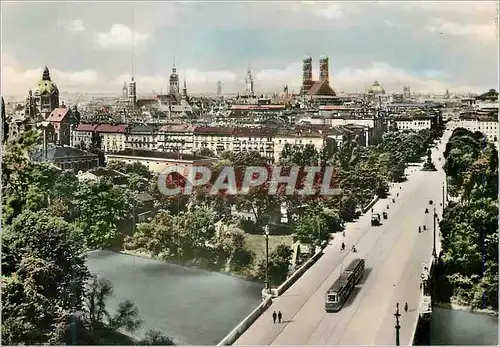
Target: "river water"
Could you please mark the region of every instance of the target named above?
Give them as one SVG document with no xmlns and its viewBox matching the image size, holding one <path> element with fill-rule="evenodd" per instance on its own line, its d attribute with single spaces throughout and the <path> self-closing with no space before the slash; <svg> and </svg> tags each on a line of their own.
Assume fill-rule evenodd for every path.
<svg viewBox="0 0 500 347">
<path fill-rule="evenodd" d="M 432 319 L 430 325 L 430 345 L 498 345 L 498 316 L 491 316 L 489 315 L 434 307 Z"/>
<path fill-rule="evenodd" d="M 260 303 L 262 284 L 252 282 L 236 277 L 173 265 L 158 261 L 106 251 L 93 251 L 88 254 L 88 267 L 93 274 L 110 280 L 113 285 L 113 294 L 108 303 L 110 313 L 114 313 L 118 303 L 127 299 L 132 301 L 138 306 L 140 316 L 145 321 L 140 330 L 133 335 L 141 338 L 146 330 L 155 329 L 174 339 L 177 344 L 188 344 L 193 345 L 216 344 Z"/>
<path fill-rule="evenodd" d="M 88 265 L 91 272 L 112 282 L 115 291 L 109 301 L 109 311 L 113 314 L 119 302 L 129 299 L 136 303 L 144 323 L 140 330 L 134 336 L 141 338 L 146 330 L 153 329 L 159 330 L 175 340 L 179 344 L 199 345 L 216 344 L 260 303 L 262 285 L 231 276 L 173 265 L 159 261 L 107 251 L 93 251 L 88 254 Z M 498 345 L 498 317 L 435 307 L 430 327 L 430 345 Z"/>
</svg>

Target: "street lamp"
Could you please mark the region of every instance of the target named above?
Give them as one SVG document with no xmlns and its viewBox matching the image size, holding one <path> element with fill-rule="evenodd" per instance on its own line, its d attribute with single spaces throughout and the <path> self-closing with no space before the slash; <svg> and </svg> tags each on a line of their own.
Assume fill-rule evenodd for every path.
<svg viewBox="0 0 500 347">
<path fill-rule="evenodd" d="M 437 258 L 436 245 L 436 219 L 437 215 L 436 212 L 436 208 L 434 204 L 433 209 L 433 247 L 432 254 L 434 258 Z M 431 199 L 430 204 L 432 201 Z"/>
<path fill-rule="evenodd" d="M 399 303 L 396 303 L 396 311 L 394 314 L 394 315 L 396 318 L 396 323 L 395 327 L 396 331 L 396 346 L 399 346 L 400 344 L 400 329 L 401 327 L 399 323 L 399 318 L 401 315 L 399 312 Z"/>
<path fill-rule="evenodd" d="M 265 239 L 266 243 L 266 262 L 265 281 L 265 289 L 268 294 L 269 292 L 269 279 L 268 275 L 269 269 L 269 227 L 267 224 L 264 228 Z"/>
</svg>

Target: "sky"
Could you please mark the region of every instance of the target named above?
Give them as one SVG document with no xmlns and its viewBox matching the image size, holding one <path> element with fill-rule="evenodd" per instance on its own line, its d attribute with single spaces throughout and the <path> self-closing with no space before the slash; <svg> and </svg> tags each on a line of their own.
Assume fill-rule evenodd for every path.
<svg viewBox="0 0 500 347">
<path fill-rule="evenodd" d="M 404 85 L 409 85 L 413 92 L 444 93 L 447 88 L 453 93 L 482 92 L 498 86 L 498 23 L 496 2 L 444 2 L 405 1 L 399 2 L 319 2 L 314 1 L 272 2 L 79 2 L 16 2 L 1 1 L 1 94 L 6 95 L 25 95 L 41 78 L 43 68 L 46 64 L 61 93 L 121 93 L 124 82 L 135 76 L 138 94 L 166 91 L 172 67 L 175 63 L 182 81 L 186 80 L 188 93 L 215 93 L 220 79 L 223 93 L 244 92 L 246 68 L 252 68 L 256 93 L 280 92 L 285 84 L 298 93 L 301 83 L 302 60 L 306 54 L 313 58 L 313 77 L 317 78 L 319 57 L 324 55 L 330 58 L 330 85 L 338 92 L 362 92 L 377 79 L 387 91 L 401 93 Z"/>
</svg>

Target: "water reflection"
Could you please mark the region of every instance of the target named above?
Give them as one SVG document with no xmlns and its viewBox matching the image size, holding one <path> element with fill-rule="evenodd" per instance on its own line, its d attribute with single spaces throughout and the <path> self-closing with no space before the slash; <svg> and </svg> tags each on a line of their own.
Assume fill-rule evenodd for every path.
<svg viewBox="0 0 500 347">
<path fill-rule="evenodd" d="M 430 340 L 430 345 L 498 345 L 498 317 L 494 316 L 455 310 L 439 308 L 433 308 L 433 315 L 431 323 Z"/>
<path fill-rule="evenodd" d="M 216 344 L 242 319 L 247 315 L 259 304 L 262 285 L 231 276 L 168 264 L 158 261 L 106 251 L 93 251 L 88 254 L 88 264 L 90 271 L 100 277 L 104 277 L 111 281 L 114 287 L 114 294 L 109 303 L 110 309 L 114 310 L 119 302 L 128 299 L 136 303 L 144 323 L 137 336 L 142 336 L 144 331 L 150 329 L 157 329 L 172 337 L 180 344 Z"/>
</svg>

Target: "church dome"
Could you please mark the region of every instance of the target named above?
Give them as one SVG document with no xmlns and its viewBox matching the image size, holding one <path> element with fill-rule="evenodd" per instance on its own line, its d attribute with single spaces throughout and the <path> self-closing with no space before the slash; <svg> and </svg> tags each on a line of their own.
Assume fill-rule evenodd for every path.
<svg viewBox="0 0 500 347">
<path fill-rule="evenodd" d="M 42 78 L 38 83 L 37 87 L 35 90 L 34 94 L 37 95 L 49 94 L 50 95 L 59 95 L 59 91 L 56 85 L 53 81 L 51 81 L 49 69 L 46 66 L 43 72 Z"/>
<path fill-rule="evenodd" d="M 385 94 L 385 90 L 384 89 L 377 80 L 376 80 L 372 86 L 368 91 L 368 93 L 373 94 Z"/>
</svg>

